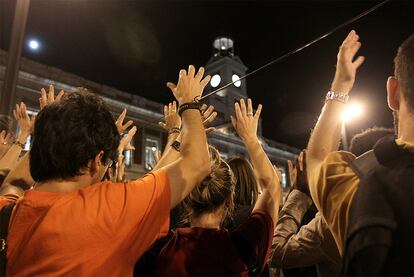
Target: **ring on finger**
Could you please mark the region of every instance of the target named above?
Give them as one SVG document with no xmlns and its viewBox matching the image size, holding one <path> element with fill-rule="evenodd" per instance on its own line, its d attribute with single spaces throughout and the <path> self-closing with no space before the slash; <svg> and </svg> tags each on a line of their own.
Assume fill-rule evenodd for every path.
<svg viewBox="0 0 414 277">
<path fill-rule="evenodd" d="M 253 116 L 253 113 L 247 113 L 247 116 Z"/>
</svg>

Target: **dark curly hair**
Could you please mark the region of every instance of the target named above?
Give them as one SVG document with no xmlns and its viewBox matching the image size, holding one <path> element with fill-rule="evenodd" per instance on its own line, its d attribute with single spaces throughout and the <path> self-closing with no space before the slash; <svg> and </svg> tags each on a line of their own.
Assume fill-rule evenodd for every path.
<svg viewBox="0 0 414 277">
<path fill-rule="evenodd" d="M 37 116 L 34 128 L 33 139 L 33 144 L 30 153 L 30 169 L 33 179 L 37 182 L 42 182 L 54 179 L 66 179 L 72 177 L 81 175 L 80 170 L 87 166 L 88 162 L 95 157 L 101 151 L 103 151 L 102 163 L 106 164 L 111 159 L 115 159 L 117 154 L 117 149 L 120 139 L 114 120 L 108 108 L 103 99 L 84 88 L 80 88 L 74 92 L 68 93 L 57 103 L 53 103 L 45 107 Z"/>
</svg>

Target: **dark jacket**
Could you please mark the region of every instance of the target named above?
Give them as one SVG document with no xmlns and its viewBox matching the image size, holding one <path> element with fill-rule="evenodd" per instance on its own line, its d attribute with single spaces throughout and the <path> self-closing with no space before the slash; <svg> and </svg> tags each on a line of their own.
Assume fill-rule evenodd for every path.
<svg viewBox="0 0 414 277">
<path fill-rule="evenodd" d="M 396 144 L 392 137 L 387 137 L 379 141 L 372 151 L 357 159 L 353 167 L 355 171 L 360 177 L 361 183 L 353 199 L 349 217 L 350 221 L 346 243 L 344 259 L 344 275 L 396 275 L 400 276 L 407 275 L 414 275 L 413 257 L 414 249 L 414 210 L 413 206 L 414 200 L 414 154 Z"/>
</svg>

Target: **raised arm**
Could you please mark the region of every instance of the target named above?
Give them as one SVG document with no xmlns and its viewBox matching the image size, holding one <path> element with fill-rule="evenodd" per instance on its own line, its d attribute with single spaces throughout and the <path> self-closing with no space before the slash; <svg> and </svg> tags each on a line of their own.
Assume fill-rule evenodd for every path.
<svg viewBox="0 0 414 277">
<path fill-rule="evenodd" d="M 339 145 L 342 122 L 341 116 L 345 110 L 347 101 L 327 100 L 323 108 L 322 112 L 309 140 L 307 158 L 307 164 L 309 172 L 315 169 L 325 158 L 329 153 L 338 149 Z M 361 56 L 354 60 L 354 58 L 361 45 L 359 38 L 355 31 L 351 31 L 347 37 L 343 42 L 340 48 L 337 58 L 337 64 L 335 76 L 331 87 L 331 91 L 344 99 L 347 97 L 354 84 L 357 69 L 364 62 L 364 57 Z"/>
<path fill-rule="evenodd" d="M 161 168 L 175 161 L 180 157 L 179 148 L 172 147 L 172 144 L 176 141 L 181 143 L 181 119 L 178 113 L 176 101 L 174 101 L 167 106 L 164 106 L 164 122 L 159 122 L 159 125 L 163 128 L 168 132 L 168 137 L 166 146 L 162 155 L 158 162 L 153 169 L 154 170 Z"/>
<path fill-rule="evenodd" d="M 303 217 L 313 202 L 309 196 L 307 179 L 306 175 L 305 150 L 297 157 L 294 167 L 290 160 L 288 161 L 290 181 L 294 189 L 290 193 L 279 215 L 279 219 L 276 225 L 273 238 L 270 263 L 272 267 L 283 268 L 287 268 L 307 266 L 327 261 L 326 253 L 326 249 L 324 249 L 325 241 L 328 241 L 327 235 L 333 241 L 332 237 L 326 224 L 319 213 L 308 225 L 300 227 Z"/>
<path fill-rule="evenodd" d="M 167 130 L 169 134 L 167 142 L 162 156 L 154 168 L 154 170 L 165 166 L 177 160 L 180 156 L 179 147 L 171 145 L 176 141 L 181 144 L 182 133 L 180 129 L 181 127 L 181 121 L 174 101 L 167 106 L 164 107 L 164 118 L 165 122 L 159 122 L 160 126 Z M 216 117 L 218 113 L 214 111 L 214 107 L 212 105 L 208 106 L 204 103 L 201 107 L 203 125 L 207 134 L 216 129 L 212 127 L 209 128 L 208 126 Z"/>
<path fill-rule="evenodd" d="M 354 58 L 361 45 L 359 38 L 355 31 L 351 31 L 340 47 L 337 58 L 337 66 L 335 76 L 331 87 L 331 91 L 328 95 L 324 107 L 310 139 L 307 150 L 306 160 L 310 194 L 316 206 L 323 216 L 330 228 L 340 251 L 343 251 L 344 243 L 348 225 L 348 215 L 354 193 L 357 190 L 358 178 L 349 165 L 349 163 L 356 158 L 350 153 L 337 151 L 339 143 L 340 133 L 342 122 L 341 116 L 346 108 L 347 97 L 353 86 L 357 70 L 363 62 L 363 57 Z"/>
<path fill-rule="evenodd" d="M 16 141 L 9 149 L 4 156 L 0 159 L 0 169 L 11 169 L 15 167 L 17 163 L 19 157 L 26 141 L 26 140 L 31 133 L 33 128 L 34 121 L 34 117 L 30 117 L 27 113 L 26 105 L 22 101 L 22 103 L 16 105 L 16 109 L 13 112 L 14 116 L 18 123 L 20 131 L 20 134 Z"/>
<path fill-rule="evenodd" d="M 191 192 L 195 185 L 199 184 L 210 172 L 210 164 L 206 136 L 199 108 L 195 108 L 203 90 L 210 80 L 210 76 L 203 78 L 204 72 L 204 68 L 200 68 L 196 75 L 194 66 L 190 65 L 187 73 L 184 69 L 180 71 L 179 78 L 177 85 L 170 83 L 166 84 L 172 91 L 180 106 L 183 126 L 182 133 L 182 140 L 180 152 L 180 156 L 178 160 L 168 165 L 164 168 L 169 178 L 171 194 L 171 207 L 173 207 L 185 198 Z"/>
<path fill-rule="evenodd" d="M 247 107 L 244 100 L 242 98 L 239 103 L 235 103 L 236 118 L 231 117 L 232 123 L 236 131 L 245 144 L 251 160 L 254 170 L 262 189 L 262 192 L 259 196 L 253 210 L 258 209 L 266 210 L 272 218 L 273 222 L 277 222 L 278 212 L 277 208 L 279 207 L 281 191 L 280 180 L 271 162 L 268 158 L 261 145 L 257 136 L 257 129 L 262 107 L 260 104 L 255 114 L 253 114 L 253 111 L 251 99 L 247 99 Z"/>
</svg>

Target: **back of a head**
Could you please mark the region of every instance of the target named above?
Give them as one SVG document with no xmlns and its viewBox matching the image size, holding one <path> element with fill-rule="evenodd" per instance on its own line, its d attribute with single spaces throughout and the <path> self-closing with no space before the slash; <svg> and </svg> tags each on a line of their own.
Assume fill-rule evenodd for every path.
<svg viewBox="0 0 414 277">
<path fill-rule="evenodd" d="M 248 161 L 242 157 L 232 157 L 227 160 L 236 180 L 235 193 L 235 204 L 247 206 L 254 206 L 258 196 L 258 183 L 254 173 L 253 168 L 249 161 Z"/>
<path fill-rule="evenodd" d="M 234 183 L 232 173 L 228 164 L 222 160 L 218 151 L 218 150 L 211 146 L 209 146 L 210 159 L 211 163 L 211 174 L 203 180 L 199 185 L 197 185 L 184 201 L 185 212 L 184 219 L 184 223 L 189 223 L 193 217 L 206 213 L 214 212 L 224 204 L 225 204 L 225 216 L 231 213 L 234 205 Z"/>
<path fill-rule="evenodd" d="M 47 106 L 38 114 L 35 123 L 33 135 L 33 144 L 30 153 L 30 168 L 33 179 L 37 182 L 43 182 L 54 179 L 65 179 L 81 175 L 80 169 L 87 167 L 89 161 L 97 156 L 101 150 L 103 153 L 102 161 L 105 165 L 109 159 L 116 159 L 116 152 L 120 139 L 114 120 L 107 106 L 100 97 L 82 88 L 74 92 L 65 94 L 61 101 Z"/>
<path fill-rule="evenodd" d="M 360 133 L 355 135 L 351 140 L 349 151 L 353 153 L 354 155 L 359 156 L 368 151 L 372 150 L 375 145 L 377 141 L 386 136 L 395 134 L 394 129 L 379 127 L 375 127 L 364 130 Z"/>
<path fill-rule="evenodd" d="M 413 34 L 401 44 L 399 48 L 396 56 L 394 60 L 395 66 L 395 75 L 399 81 L 402 93 L 405 100 L 406 100 L 412 114 L 414 114 L 414 34 Z"/>
</svg>

